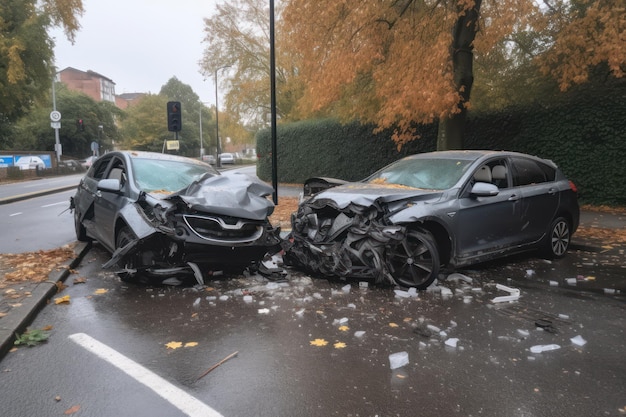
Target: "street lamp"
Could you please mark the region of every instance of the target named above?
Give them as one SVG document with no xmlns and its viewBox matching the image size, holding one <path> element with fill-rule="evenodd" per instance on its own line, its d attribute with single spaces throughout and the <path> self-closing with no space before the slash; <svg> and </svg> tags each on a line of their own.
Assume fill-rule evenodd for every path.
<svg viewBox="0 0 626 417">
<path fill-rule="evenodd" d="M 219 119 L 218 98 L 218 81 L 217 74 L 218 76 L 218 71 L 230 67 L 229 65 L 220 67 L 215 70 L 215 88 L 216 122 L 216 128 L 217 154 L 216 163 L 218 168 L 221 167 L 220 157 L 221 151 L 220 141 L 219 134 L 219 124 L 218 117 Z"/>
</svg>

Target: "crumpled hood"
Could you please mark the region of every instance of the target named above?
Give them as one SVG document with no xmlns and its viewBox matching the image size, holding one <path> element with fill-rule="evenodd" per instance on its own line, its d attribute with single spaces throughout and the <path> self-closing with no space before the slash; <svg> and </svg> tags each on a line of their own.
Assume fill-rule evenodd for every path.
<svg viewBox="0 0 626 417">
<path fill-rule="evenodd" d="M 199 211 L 254 220 L 264 220 L 273 211 L 274 203 L 265 197 L 272 194 L 273 188 L 255 177 L 239 173 L 225 175 L 218 175 L 202 179 L 177 192 L 166 197 L 165 200 L 181 199 L 191 208 Z"/>
<path fill-rule="evenodd" d="M 355 204 L 367 207 L 371 206 L 376 202 L 382 202 L 386 203 L 403 200 L 413 199 L 426 200 L 440 198 L 442 191 L 435 190 L 428 190 L 405 187 L 391 184 L 389 185 L 362 183 L 351 183 L 344 185 L 328 189 L 314 196 L 310 201 L 331 200 L 334 202 L 338 209 L 343 209 L 351 204 Z"/>
</svg>

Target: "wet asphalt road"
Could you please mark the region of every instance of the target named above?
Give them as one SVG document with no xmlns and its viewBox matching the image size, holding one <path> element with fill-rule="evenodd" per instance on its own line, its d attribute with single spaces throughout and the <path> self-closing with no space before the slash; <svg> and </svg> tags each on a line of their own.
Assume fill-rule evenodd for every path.
<svg viewBox="0 0 626 417">
<path fill-rule="evenodd" d="M 37 316 L 32 328 L 53 327 L 47 344 L 10 353 L 0 363 L 0 408 L 6 416 L 51 416 L 78 409 L 76 416 L 409 416 L 622 416 L 626 405 L 626 319 L 623 296 L 603 289 L 604 282 L 619 280 L 624 273 L 617 256 L 575 251 L 559 262 L 550 263 L 526 256 L 462 271 L 466 278 L 443 280 L 437 289 L 406 298 L 397 296 L 392 288 L 360 288 L 359 282 L 330 282 L 290 270 L 285 283 L 273 282 L 256 275 L 209 281 L 206 287 L 132 285 L 121 283 L 115 275 L 99 268 L 110 256 L 96 245 L 66 282 L 68 286 L 59 296 L 70 295 L 70 304 L 50 304 Z M 521 289 L 521 298 L 515 303 L 496 304 L 492 298 L 509 294 L 496 288 L 497 283 Z M 409 363 L 394 370 L 390 369 L 389 354 L 406 351 Z M 533 354 L 533 346 L 558 345 L 556 350 Z M 548 321 L 555 333 L 535 327 L 540 318 Z M 208 369 L 236 351 L 236 355 L 199 379 Z M 596 291 L 580 291 L 591 280 Z M 587 342 L 582 346 L 571 341 L 578 336 Z M 576 286 L 568 284 L 568 278 L 579 276 Z"/>
</svg>

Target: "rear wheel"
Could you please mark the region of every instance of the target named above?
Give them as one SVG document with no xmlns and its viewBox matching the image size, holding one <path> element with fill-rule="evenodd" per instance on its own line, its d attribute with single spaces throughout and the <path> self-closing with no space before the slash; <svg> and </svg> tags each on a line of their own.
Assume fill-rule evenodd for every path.
<svg viewBox="0 0 626 417">
<path fill-rule="evenodd" d="M 414 287 L 418 289 L 425 289 L 437 278 L 439 271 L 440 263 L 438 250 L 431 232 L 423 231 L 409 230 L 405 239 L 387 249 L 386 259 L 387 265 L 390 272 L 396 282 L 406 287 Z"/>
<path fill-rule="evenodd" d="M 563 217 L 555 218 L 551 224 L 543 244 L 542 251 L 544 255 L 550 258 L 562 258 L 566 254 L 570 244 L 571 236 L 571 227 L 569 221 Z"/>
</svg>

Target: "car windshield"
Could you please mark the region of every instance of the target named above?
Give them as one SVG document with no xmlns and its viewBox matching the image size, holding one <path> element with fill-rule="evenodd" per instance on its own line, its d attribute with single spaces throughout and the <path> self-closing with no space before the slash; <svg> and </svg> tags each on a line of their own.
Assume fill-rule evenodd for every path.
<svg viewBox="0 0 626 417">
<path fill-rule="evenodd" d="M 462 159 L 442 159 L 404 158 L 382 169 L 366 179 L 365 182 L 376 184 L 392 184 L 421 189 L 444 190 L 449 188 L 457 183 L 468 167 L 474 161 Z"/>
<path fill-rule="evenodd" d="M 203 164 L 188 163 L 184 161 L 152 159 L 133 158 L 132 161 L 135 183 L 138 188 L 146 192 L 152 192 L 156 191 L 165 192 L 174 192 L 184 188 L 208 173 L 215 175 L 220 174 L 211 167 Z"/>
</svg>

